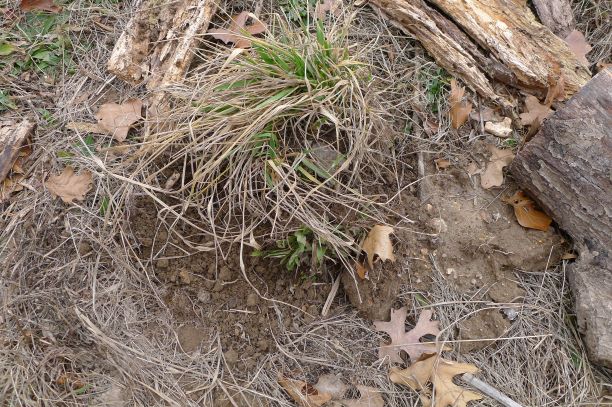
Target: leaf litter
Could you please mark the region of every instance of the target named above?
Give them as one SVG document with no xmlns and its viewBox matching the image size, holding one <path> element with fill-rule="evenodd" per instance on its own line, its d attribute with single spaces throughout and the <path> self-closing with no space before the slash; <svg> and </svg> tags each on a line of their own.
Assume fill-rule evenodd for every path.
<svg viewBox="0 0 612 407">
<path fill-rule="evenodd" d="M 53 196 L 58 196 L 66 203 L 70 203 L 74 200 L 83 201 L 86 194 L 92 187 L 92 176 L 91 172 L 84 170 L 78 175 L 74 173 L 74 169 L 70 166 L 66 166 L 60 175 L 52 175 L 44 183 L 45 187 L 50 191 Z"/>
<path fill-rule="evenodd" d="M 503 169 L 512 162 L 514 155 L 512 151 L 507 149 L 499 149 L 493 145 L 487 145 L 487 148 L 491 154 L 485 170 L 481 174 L 481 184 L 482 188 L 487 189 L 502 185 L 504 180 Z"/>
<path fill-rule="evenodd" d="M 238 48 L 250 48 L 252 42 L 247 36 L 252 35 L 261 34 L 267 30 L 266 24 L 256 18 L 253 14 L 246 11 L 243 11 L 236 15 L 232 16 L 231 22 L 229 28 L 212 29 L 207 32 L 214 38 L 223 41 L 225 44 L 232 43 Z M 253 19 L 253 24 L 247 26 L 246 24 L 249 17 Z"/>
<path fill-rule="evenodd" d="M 361 245 L 361 249 L 366 255 L 366 265 L 358 261 L 356 263 L 356 272 L 361 279 L 366 279 L 368 271 L 373 269 L 374 262 L 376 255 L 382 262 L 389 260 L 394 263 L 396 259 L 393 253 L 393 245 L 390 236 L 394 231 L 392 227 L 384 225 L 374 225 Z"/>
<path fill-rule="evenodd" d="M 553 219 L 537 208 L 534 201 L 533 201 L 522 191 L 518 191 L 513 195 L 503 199 L 503 201 L 513 206 L 515 215 L 519 224 L 524 227 L 543 231 L 547 231 Z"/>
<path fill-rule="evenodd" d="M 133 98 L 128 100 L 121 104 L 113 103 L 103 104 L 95 116 L 98 121 L 97 128 L 103 133 L 112 135 L 117 141 L 122 142 L 126 140 L 129 130 L 133 124 L 137 123 L 142 117 L 141 113 L 143 104 L 141 100 Z"/>
<path fill-rule="evenodd" d="M 54 4 L 53 0 L 21 0 L 20 7 L 22 11 L 46 11 L 52 13 L 59 13 L 63 8 L 55 4 Z"/>
<path fill-rule="evenodd" d="M 592 46 L 587 42 L 585 37 L 579 30 L 574 30 L 568 34 L 568 36 L 564 39 L 571 51 L 575 54 L 578 61 L 583 65 L 588 66 L 590 61 L 586 58 L 586 54 L 592 50 Z"/>
<path fill-rule="evenodd" d="M 451 79 L 451 91 L 449 96 L 451 124 L 454 129 L 458 129 L 460 127 L 467 121 L 471 111 L 472 111 L 472 103 L 463 100 L 465 92 L 465 88 L 458 85 L 456 79 Z"/>
<path fill-rule="evenodd" d="M 399 352 L 403 350 L 407 353 L 411 361 L 415 361 L 424 353 L 432 353 L 437 352 L 437 347 L 435 343 L 424 343 L 420 342 L 420 338 L 426 335 L 432 335 L 436 336 L 440 333 L 439 326 L 439 321 L 431 320 L 434 311 L 428 310 L 422 311 L 414 328 L 406 332 L 405 329 L 405 322 L 407 315 L 407 307 L 403 307 L 397 310 L 391 310 L 391 314 L 390 321 L 373 321 L 377 331 L 387 332 L 391 339 L 391 344 L 381 344 L 379 351 L 379 360 L 389 356 L 390 363 L 404 363 Z"/>
<path fill-rule="evenodd" d="M 406 369 L 391 368 L 389 372 L 389 378 L 392 382 L 406 386 L 419 393 L 424 406 L 441 407 L 466 407 L 468 402 L 483 399 L 481 394 L 465 389 L 455 384 L 453 380 L 456 375 L 467 373 L 475 373 L 479 371 L 477 367 L 471 364 L 451 362 L 442 358 L 437 354 L 427 354 Z M 429 382 L 434 389 L 429 389 Z"/>
</svg>

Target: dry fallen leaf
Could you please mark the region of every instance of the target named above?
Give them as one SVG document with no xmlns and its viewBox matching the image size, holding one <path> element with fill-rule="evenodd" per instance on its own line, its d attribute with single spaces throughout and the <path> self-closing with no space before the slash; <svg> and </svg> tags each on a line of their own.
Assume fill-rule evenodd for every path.
<svg viewBox="0 0 612 407">
<path fill-rule="evenodd" d="M 483 169 L 478 166 L 478 164 L 472 161 L 470 161 L 467 166 L 466 170 L 469 176 L 473 176 L 477 174 L 481 174 L 483 171 Z"/>
<path fill-rule="evenodd" d="M 82 201 L 84 198 L 86 193 L 91 189 L 92 175 L 89 171 L 83 171 L 78 175 L 75 174 L 72 167 L 67 166 L 60 175 L 54 175 L 49 177 L 44 183 L 45 187 L 50 191 L 53 196 L 59 196 L 65 203 L 71 203 L 74 199 Z"/>
<path fill-rule="evenodd" d="M 141 119 L 142 101 L 138 99 L 130 99 L 121 104 L 108 103 L 101 106 L 96 116 L 98 123 L 98 128 L 105 133 L 113 136 L 118 142 L 123 142 L 127 137 L 130 127 Z"/>
<path fill-rule="evenodd" d="M 415 391 L 426 389 L 432 373 L 437 358 L 437 354 L 425 354 L 418 360 L 405 369 L 401 369 L 394 367 L 389 370 L 389 378 L 393 383 L 405 385 Z"/>
<path fill-rule="evenodd" d="M 539 127 L 542 122 L 553 112 L 549 106 L 540 104 L 538 99 L 534 96 L 528 95 L 525 100 L 525 105 L 526 111 L 520 114 L 521 124 L 524 126 L 535 126 Z"/>
<path fill-rule="evenodd" d="M 414 328 L 407 332 L 405 330 L 405 321 L 407 314 L 407 308 L 405 307 L 396 310 L 391 310 L 391 317 L 389 322 L 379 321 L 374 322 L 375 328 L 379 331 L 387 332 L 391 339 L 391 343 L 388 345 L 381 344 L 379 351 L 379 359 L 389 356 L 391 362 L 403 363 L 399 351 L 404 350 L 409 356 L 411 361 L 415 361 L 424 353 L 435 353 L 437 350 L 435 343 L 422 343 L 419 341 L 422 336 L 429 334 L 434 336 L 440 333 L 439 322 L 431 320 L 433 313 L 431 310 L 423 310 Z"/>
<path fill-rule="evenodd" d="M 470 364 L 456 363 L 445 360 L 434 354 L 421 359 L 406 369 L 403 370 L 390 368 L 389 379 L 395 383 L 405 385 L 416 391 L 421 391 L 422 400 L 424 405 L 431 405 L 434 407 L 466 407 L 469 402 L 482 399 L 480 394 L 465 389 L 456 385 L 453 381 L 454 376 L 466 373 L 474 373 L 478 372 L 478 368 Z M 429 389 L 426 386 L 428 382 L 432 382 L 435 399 L 431 402 Z"/>
<path fill-rule="evenodd" d="M 8 199 L 11 194 L 21 191 L 25 187 L 20 183 L 26 178 L 20 174 L 15 174 L 3 180 L 0 184 L 0 203 L 1 203 Z"/>
<path fill-rule="evenodd" d="M 329 393 L 321 393 L 313 387 L 303 381 L 286 378 L 282 376 L 278 376 L 278 382 L 298 405 L 301 407 L 320 407 L 333 398 Z"/>
<path fill-rule="evenodd" d="M 345 407 L 384 407 L 384 400 L 379 390 L 375 388 L 368 386 L 360 385 L 356 386 L 360 394 L 360 399 L 344 399 L 339 402 Z"/>
<path fill-rule="evenodd" d="M 234 43 L 237 48 L 245 49 L 251 47 L 251 40 L 247 37 L 250 36 L 262 33 L 267 30 L 267 26 L 252 14 L 246 11 L 245 11 L 233 16 L 232 21 L 228 29 L 212 29 L 207 32 L 212 35 L 213 38 L 223 41 L 225 43 Z M 253 18 L 254 23 L 247 26 L 246 23 L 249 17 Z"/>
<path fill-rule="evenodd" d="M 451 79 L 451 90 L 449 99 L 450 103 L 450 108 L 451 124 L 453 128 L 457 129 L 466 122 L 472 109 L 472 104 L 462 100 L 465 93 L 465 88 L 458 85 L 455 79 Z"/>
<path fill-rule="evenodd" d="M 470 391 L 456 385 L 453 381 L 454 376 L 466 373 L 478 373 L 478 368 L 471 364 L 458 363 L 452 362 L 439 358 L 437 364 L 434 368 L 431 379 L 433 385 L 435 397 L 434 403 L 434 407 L 445 407 L 449 406 L 458 407 L 467 407 L 468 402 L 482 399 L 482 395 L 476 392 Z"/>
<path fill-rule="evenodd" d="M 517 191 L 514 195 L 503 199 L 503 201 L 513 206 L 518 223 L 523 227 L 535 229 L 543 231 L 547 231 L 552 221 L 550 217 L 543 212 L 537 209 L 534 202 L 528 197 L 527 197 L 523 191 Z"/>
<path fill-rule="evenodd" d="M 583 65 L 588 66 L 589 62 L 586 57 L 586 55 L 592 48 L 590 44 L 589 45 L 584 36 L 579 30 L 574 30 L 564 39 L 570 49 L 575 54 L 578 61 Z"/>
<path fill-rule="evenodd" d="M 550 107 L 554 101 L 561 101 L 565 99 L 565 81 L 562 75 L 557 81 L 555 81 L 553 85 L 549 86 L 544 104 Z"/>
<path fill-rule="evenodd" d="M 452 165 L 451 161 L 447 159 L 443 158 L 439 158 L 434 160 L 435 165 L 438 170 L 445 169 Z"/>
<path fill-rule="evenodd" d="M 54 4 L 52 0 L 21 0 L 20 7 L 22 11 L 32 11 L 34 10 L 45 11 L 53 13 L 58 13 L 63 9 L 59 6 Z"/>
<path fill-rule="evenodd" d="M 337 16 L 340 14 L 340 10 L 341 0 L 323 0 L 323 2 L 317 2 L 315 13 L 316 18 L 320 20 L 325 18 L 325 14 L 328 11 Z"/>
<path fill-rule="evenodd" d="M 499 149 L 492 145 L 487 145 L 487 148 L 492 155 L 491 156 L 485 170 L 481 175 L 481 184 L 482 188 L 487 189 L 497 186 L 501 186 L 503 183 L 503 168 L 510 164 L 514 157 L 514 155 L 511 150 Z"/>
<path fill-rule="evenodd" d="M 387 260 L 395 261 L 395 257 L 393 253 L 393 248 L 390 236 L 394 230 L 392 227 L 383 225 L 375 225 L 370 231 L 361 246 L 361 248 L 366 254 L 369 267 L 373 268 L 374 256 L 377 255 L 383 262 Z"/>
</svg>

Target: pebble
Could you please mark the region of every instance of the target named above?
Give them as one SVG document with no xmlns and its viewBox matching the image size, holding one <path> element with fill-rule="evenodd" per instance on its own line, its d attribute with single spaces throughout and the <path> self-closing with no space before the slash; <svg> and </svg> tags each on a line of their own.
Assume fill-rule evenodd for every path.
<svg viewBox="0 0 612 407">
<path fill-rule="evenodd" d="M 227 364 L 231 366 L 235 365 L 238 360 L 239 356 L 237 352 L 231 348 L 230 350 L 225 352 L 224 355 L 225 360 Z"/>
<path fill-rule="evenodd" d="M 191 274 L 190 274 L 187 270 L 183 269 L 179 271 L 178 275 L 180 279 L 183 284 L 191 284 L 192 280 Z"/>
<path fill-rule="evenodd" d="M 78 246 L 78 251 L 79 255 L 83 256 L 91 252 L 93 250 L 92 249 L 91 245 L 87 242 L 80 242 Z"/>
<path fill-rule="evenodd" d="M 231 281 L 232 279 L 232 273 L 228 266 L 222 266 L 219 273 L 219 279 L 221 279 L 223 281 Z"/>
<path fill-rule="evenodd" d="M 247 297 L 247 306 L 253 307 L 256 306 L 259 302 L 259 296 L 255 293 L 250 293 Z"/>
<path fill-rule="evenodd" d="M 197 297 L 198 299 L 201 303 L 206 304 L 210 303 L 212 298 L 212 296 L 210 292 L 206 290 L 202 289 L 198 291 Z"/>
<path fill-rule="evenodd" d="M 213 292 L 219 292 L 223 290 L 223 283 L 220 281 L 216 281 L 212 289 Z"/>
</svg>

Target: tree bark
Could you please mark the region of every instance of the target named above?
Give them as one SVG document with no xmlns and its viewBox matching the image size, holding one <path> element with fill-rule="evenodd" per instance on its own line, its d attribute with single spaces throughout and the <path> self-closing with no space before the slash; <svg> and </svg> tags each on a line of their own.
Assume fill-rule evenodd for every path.
<svg viewBox="0 0 612 407">
<path fill-rule="evenodd" d="M 9 120 L 4 120 L 0 121 L 0 183 L 4 180 L 9 173 L 14 163 L 18 156 L 20 149 L 25 142 L 27 138 L 31 136 L 35 127 L 35 123 L 27 119 L 24 119 L 20 122 Z"/>
<path fill-rule="evenodd" d="M 416 38 L 437 62 L 441 66 L 484 97 L 500 105 L 507 106 L 511 103 L 493 90 L 492 80 L 500 81 L 539 97 L 545 96 L 548 88 L 558 81 L 559 77 L 564 76 L 566 96 L 570 96 L 580 89 L 590 78 L 590 73 L 576 58 L 565 42 L 537 21 L 529 8 L 518 0 L 370 0 L 370 4 L 389 18 L 395 24 Z"/>
<path fill-rule="evenodd" d="M 568 0 L 532 0 L 537 12 L 539 18 L 543 25 L 547 26 L 556 35 L 561 38 L 565 38 L 575 27 L 575 22 L 573 12 L 570 4 Z"/>
<path fill-rule="evenodd" d="M 610 253 L 612 242 L 612 116 L 612 67 L 601 72 L 561 108 L 544 122 L 539 132 L 516 157 L 510 168 L 515 179 L 572 238 L 581 255 L 578 260 L 570 269 L 570 282 L 576 298 L 576 310 L 580 328 L 584 331 L 587 347 L 594 362 L 612 367 L 612 271 Z"/>
<path fill-rule="evenodd" d="M 194 55 L 194 51 L 201 35 L 207 31 L 208 26 L 217 6 L 216 0 L 185 0 L 160 4 L 158 0 L 141 0 L 136 11 L 115 45 L 108 63 L 108 70 L 120 78 L 132 84 L 146 83 L 147 89 L 154 91 L 160 90 L 172 83 L 179 82 L 183 79 Z"/>
</svg>

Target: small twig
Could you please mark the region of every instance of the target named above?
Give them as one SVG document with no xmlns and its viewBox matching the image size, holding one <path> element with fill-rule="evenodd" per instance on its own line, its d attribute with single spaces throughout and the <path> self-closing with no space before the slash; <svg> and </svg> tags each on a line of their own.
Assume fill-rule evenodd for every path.
<svg viewBox="0 0 612 407">
<path fill-rule="evenodd" d="M 504 407 L 523 407 L 523 406 L 514 401 L 507 396 L 488 384 L 478 379 L 469 373 L 462 374 L 462 379 L 468 384 L 490 397 L 501 403 Z"/>
</svg>

